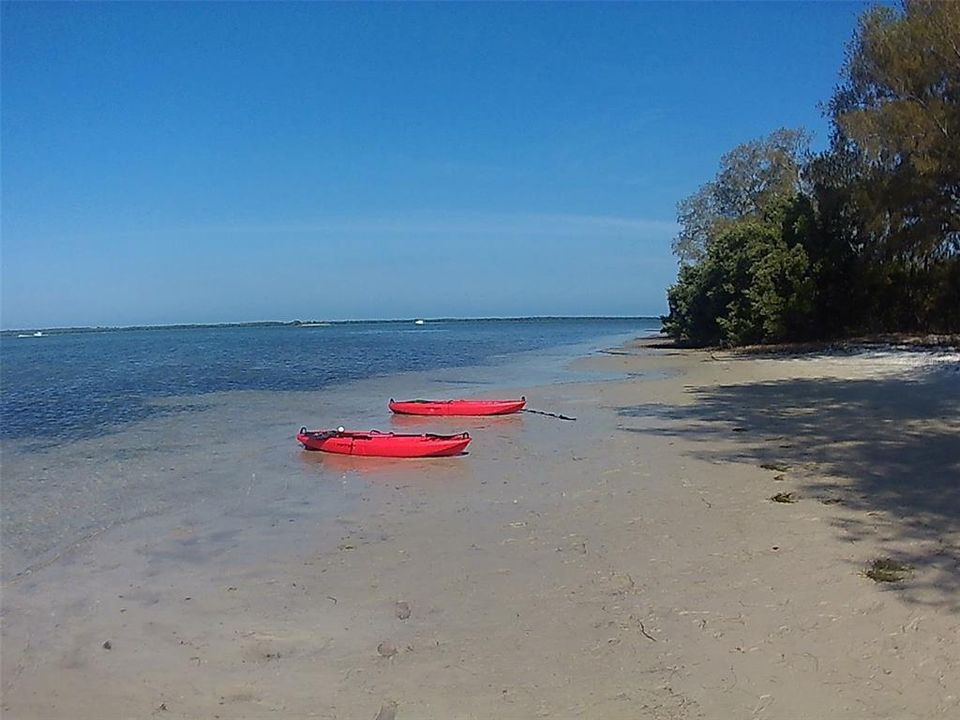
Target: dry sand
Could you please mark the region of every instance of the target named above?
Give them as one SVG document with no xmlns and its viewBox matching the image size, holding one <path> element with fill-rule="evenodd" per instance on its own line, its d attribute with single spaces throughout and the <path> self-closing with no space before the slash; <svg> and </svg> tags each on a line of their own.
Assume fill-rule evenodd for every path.
<svg viewBox="0 0 960 720">
<path fill-rule="evenodd" d="M 960 714 L 960 379 L 956 358 L 900 352 L 766 357 L 660 349 L 637 343 L 589 361 L 594 367 L 633 375 L 624 381 L 525 388 L 532 405 L 575 415 L 576 423 L 531 415 L 474 422 L 475 442 L 468 457 L 407 463 L 303 455 L 304 470 L 349 489 L 352 499 L 333 523 L 313 524 L 309 512 L 290 506 L 264 516 L 231 516 L 212 529 L 186 515 L 146 517 L 107 531 L 4 588 L 3 718 L 334 718 L 368 720 L 435 718 L 957 718 Z M 907 562 L 914 570 L 899 583 L 877 584 L 862 574 L 872 559 L 889 557 Z M 773 503 L 775 493 L 792 493 L 796 503 Z"/>
</svg>

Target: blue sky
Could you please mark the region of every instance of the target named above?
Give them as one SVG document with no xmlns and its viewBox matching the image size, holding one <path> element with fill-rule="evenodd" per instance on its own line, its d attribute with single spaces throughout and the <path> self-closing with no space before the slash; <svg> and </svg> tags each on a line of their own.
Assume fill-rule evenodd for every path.
<svg viewBox="0 0 960 720">
<path fill-rule="evenodd" d="M 862 3 L 408 4 L 230 3 L 4 3 L 2 9 L 2 326 L 6 328 L 264 320 L 663 313 L 677 266 L 669 251 L 677 201 L 711 178 L 724 151 L 783 126 L 805 126 L 824 144 L 828 128 L 817 104 L 829 99 Z"/>
</svg>

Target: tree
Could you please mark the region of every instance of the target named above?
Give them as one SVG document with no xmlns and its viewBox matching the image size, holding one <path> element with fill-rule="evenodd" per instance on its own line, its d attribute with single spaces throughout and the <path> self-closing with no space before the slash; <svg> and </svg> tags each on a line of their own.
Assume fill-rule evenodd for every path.
<svg viewBox="0 0 960 720">
<path fill-rule="evenodd" d="M 816 278 L 806 250 L 807 239 L 813 229 L 810 204 L 805 197 L 799 196 L 769 208 L 763 217 L 746 218 L 729 224 L 714 237 L 699 263 L 681 267 L 677 283 L 668 291 L 669 315 L 664 318 L 664 331 L 680 340 L 697 345 L 736 345 L 780 340 L 808 335 L 816 297 Z"/>
<path fill-rule="evenodd" d="M 882 331 L 957 331 L 960 327 L 960 1 L 906 0 L 900 10 L 880 6 L 864 12 L 849 47 L 842 80 L 829 105 L 834 130 L 830 150 L 810 159 L 805 132 L 783 129 L 726 153 L 716 177 L 678 204 L 680 231 L 672 245 L 681 263 L 677 282 L 668 292 L 670 314 L 663 319 L 666 333 L 693 344 L 737 344 Z"/>
<path fill-rule="evenodd" d="M 692 264 L 702 259 L 712 239 L 732 221 L 748 217 L 757 217 L 777 201 L 793 197 L 802 189 L 801 170 L 809 147 L 809 134 L 804 130 L 781 128 L 767 136 L 738 146 L 722 157 L 719 171 L 714 180 L 703 185 L 694 194 L 678 202 L 678 221 L 681 228 L 671 247 L 682 265 Z"/>
<path fill-rule="evenodd" d="M 715 185 L 711 182 L 703 185 L 693 194 L 677 203 L 678 222 L 681 228 L 672 243 L 672 249 L 682 265 L 694 264 L 702 259 L 708 246 L 711 234 L 720 216 L 716 203 Z"/>
<path fill-rule="evenodd" d="M 884 259 L 923 263 L 960 253 L 960 3 L 925 0 L 906 0 L 900 12 L 888 7 L 875 7 L 862 15 L 843 70 L 844 82 L 835 93 L 829 107 L 835 123 L 834 147 L 855 154 L 864 168 L 856 195 L 863 208 L 863 225 L 878 246 L 877 253 Z"/>
</svg>

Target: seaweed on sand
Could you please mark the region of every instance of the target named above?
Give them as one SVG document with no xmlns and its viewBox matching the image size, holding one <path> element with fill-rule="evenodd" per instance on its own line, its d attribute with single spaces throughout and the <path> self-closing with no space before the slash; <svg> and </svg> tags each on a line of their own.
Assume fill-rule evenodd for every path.
<svg viewBox="0 0 960 720">
<path fill-rule="evenodd" d="M 770 498 L 772 501 L 780 503 L 793 503 L 797 502 L 797 496 L 792 492 L 778 492 Z"/>
<path fill-rule="evenodd" d="M 876 582 L 897 582 L 901 581 L 911 574 L 912 568 L 910 565 L 893 560 L 889 558 L 874 559 L 870 566 L 863 574 Z"/>
</svg>

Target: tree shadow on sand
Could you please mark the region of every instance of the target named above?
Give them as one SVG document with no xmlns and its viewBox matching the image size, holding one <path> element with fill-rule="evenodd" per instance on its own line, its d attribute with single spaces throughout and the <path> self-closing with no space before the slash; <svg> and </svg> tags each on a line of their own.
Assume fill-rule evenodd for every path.
<svg viewBox="0 0 960 720">
<path fill-rule="evenodd" d="M 694 456 L 711 461 L 746 462 L 785 472 L 802 498 L 840 504 L 855 512 L 839 513 L 834 524 L 843 540 L 853 541 L 872 536 L 917 570 L 915 577 L 902 586 L 905 600 L 960 610 L 960 368 L 938 367 L 902 375 L 865 379 L 795 379 L 693 389 L 694 403 L 688 406 L 641 405 L 619 408 L 623 431 L 712 442 L 696 448 Z"/>
</svg>

